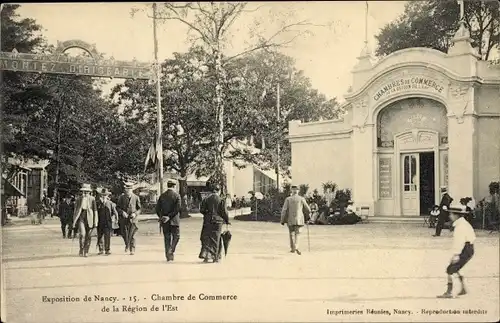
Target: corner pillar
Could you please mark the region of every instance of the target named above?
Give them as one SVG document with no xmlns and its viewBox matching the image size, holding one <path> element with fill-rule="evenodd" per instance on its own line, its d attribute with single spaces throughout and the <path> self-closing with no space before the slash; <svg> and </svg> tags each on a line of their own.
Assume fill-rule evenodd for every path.
<svg viewBox="0 0 500 323">
<path fill-rule="evenodd" d="M 460 199 L 464 197 L 474 197 L 476 182 L 474 169 L 475 163 L 475 153 L 474 155 L 476 132 L 475 134 L 477 120 L 473 115 L 468 115 L 460 118 L 452 117 L 448 118 L 448 133 L 449 131 L 448 142 L 449 149 L 448 156 L 448 169 L 449 175 L 448 179 L 449 193 L 454 199 L 453 204 L 458 204 Z"/>
<path fill-rule="evenodd" d="M 354 185 L 353 190 L 353 200 L 357 206 L 370 206 L 370 216 L 374 216 L 374 186 L 376 182 L 374 175 L 375 160 L 373 154 L 374 145 L 373 134 L 374 125 L 365 125 L 363 126 L 355 126 L 353 133 L 353 154 L 352 158 L 353 162 L 353 181 Z"/>
</svg>

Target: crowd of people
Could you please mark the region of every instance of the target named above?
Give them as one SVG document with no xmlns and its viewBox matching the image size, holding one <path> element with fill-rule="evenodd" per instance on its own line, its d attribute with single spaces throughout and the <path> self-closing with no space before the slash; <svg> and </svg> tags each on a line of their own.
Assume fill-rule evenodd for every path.
<svg viewBox="0 0 500 323">
<path fill-rule="evenodd" d="M 74 238 L 77 233 L 79 237 L 79 255 L 86 258 L 89 254 L 93 230 L 97 231 L 98 254 L 111 255 L 110 240 L 113 230 L 118 229 L 124 241 L 125 252 L 134 255 L 136 247 L 135 234 L 138 229 L 138 216 L 141 211 L 141 203 L 139 197 L 132 192 L 133 183 L 125 183 L 125 192 L 119 196 L 115 204 L 110 198 L 111 193 L 105 187 L 95 196 L 91 195 L 92 190 L 89 184 L 82 185 L 79 196 L 66 195 L 60 204 L 57 214 L 60 218 L 63 238 Z M 461 284 L 458 295 L 466 295 L 464 279 L 459 271 L 473 258 L 474 250 L 475 232 L 466 217 L 470 212 L 470 200 L 461 199 L 462 207 L 452 206 L 453 199 L 448 193 L 446 187 L 442 187 L 442 196 L 440 205 L 435 207 L 432 212 L 436 217 L 436 232 L 433 236 L 440 236 L 445 221 L 450 218 L 454 238 L 453 255 L 449 265 L 445 270 L 448 275 L 447 290 L 439 298 L 452 298 L 453 277 L 457 276 Z M 222 229 L 224 224 L 229 225 L 228 207 L 230 204 L 226 195 L 221 195 L 220 187 L 215 184 L 210 184 L 210 193 L 201 200 L 200 211 L 203 215 L 203 220 L 200 237 L 201 249 L 198 256 L 205 263 L 216 263 L 220 260 L 223 248 Z M 173 180 L 167 180 L 167 190 L 160 195 L 155 209 L 164 238 L 164 249 L 167 262 L 174 261 L 176 249 L 180 240 L 180 229 L 181 197 L 175 189 L 177 183 Z M 300 246 L 300 238 L 303 226 L 316 222 L 319 216 L 318 209 L 314 202 L 308 203 L 305 197 L 299 195 L 299 188 L 293 184 L 290 196 L 286 197 L 281 212 L 281 225 L 287 225 L 291 253 L 301 255 Z M 352 200 L 346 206 L 346 214 L 355 214 Z"/>
<path fill-rule="evenodd" d="M 110 242 L 112 234 L 117 232 L 123 239 L 124 243 L 125 253 L 135 254 L 136 248 L 135 234 L 138 230 L 138 218 L 142 208 L 140 198 L 132 191 L 133 183 L 124 182 L 125 192 L 116 199 L 116 203 L 111 200 L 111 192 L 104 188 L 95 193 L 89 184 L 83 184 L 77 196 L 69 194 L 64 195 L 55 214 L 60 218 L 62 234 L 63 238 L 79 238 L 79 256 L 87 257 L 89 253 L 94 230 L 97 234 L 98 255 L 111 255 L 111 246 Z M 204 262 L 218 262 L 223 248 L 221 242 L 222 224 L 229 225 L 228 210 L 226 198 L 221 196 L 219 186 L 211 185 L 210 194 L 201 201 L 200 211 L 203 215 L 203 224 L 200 237 L 201 249 L 199 256 Z M 159 197 L 155 208 L 164 238 L 165 255 L 167 262 L 174 261 L 175 251 L 180 239 L 180 225 L 181 199 L 179 193 L 175 190 L 176 180 L 167 180 L 167 190 Z"/>
</svg>

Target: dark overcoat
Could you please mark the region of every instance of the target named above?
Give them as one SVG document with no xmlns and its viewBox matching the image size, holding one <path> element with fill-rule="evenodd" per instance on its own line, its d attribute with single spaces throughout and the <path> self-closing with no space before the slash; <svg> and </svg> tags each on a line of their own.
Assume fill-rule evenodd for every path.
<svg viewBox="0 0 500 323">
<path fill-rule="evenodd" d="M 141 210 L 141 205 L 140 198 L 136 195 L 132 193 L 129 198 L 124 192 L 118 199 L 116 206 L 119 215 L 120 221 L 126 219 L 132 223 L 138 223 L 138 218 L 137 216 L 133 218 L 130 217 L 132 213 L 139 215 Z"/>
<path fill-rule="evenodd" d="M 222 199 L 217 193 L 213 193 L 205 198 L 202 202 L 200 207 L 200 211 L 204 217 L 204 224 L 213 223 L 229 223 L 228 213 L 225 201 L 225 199 Z"/>
<path fill-rule="evenodd" d="M 114 203 L 108 200 L 104 202 L 98 199 L 97 203 L 98 219 L 98 229 L 107 229 L 111 230 L 113 227 L 113 222 L 117 222 L 118 212 L 116 208 Z"/>
<path fill-rule="evenodd" d="M 180 226 L 181 199 L 179 194 L 175 191 L 171 189 L 167 189 L 163 194 L 161 194 L 157 202 L 156 209 L 156 213 L 160 220 L 162 216 L 166 216 L 170 218 L 168 222 L 165 223 L 161 222 L 163 226 L 167 223 L 174 226 Z"/>
</svg>

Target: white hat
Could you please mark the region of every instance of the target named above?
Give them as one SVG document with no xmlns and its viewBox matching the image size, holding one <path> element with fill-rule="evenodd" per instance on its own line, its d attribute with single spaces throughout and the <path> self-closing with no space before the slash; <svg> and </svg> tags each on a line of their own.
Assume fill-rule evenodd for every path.
<svg viewBox="0 0 500 323">
<path fill-rule="evenodd" d="M 90 191 L 88 192 L 92 191 L 91 185 L 89 184 L 82 184 L 82 186 L 80 190 L 81 191 Z"/>
<path fill-rule="evenodd" d="M 135 185 L 133 184 L 135 183 L 127 181 L 125 182 L 124 183 L 125 188 L 131 188 Z"/>
</svg>

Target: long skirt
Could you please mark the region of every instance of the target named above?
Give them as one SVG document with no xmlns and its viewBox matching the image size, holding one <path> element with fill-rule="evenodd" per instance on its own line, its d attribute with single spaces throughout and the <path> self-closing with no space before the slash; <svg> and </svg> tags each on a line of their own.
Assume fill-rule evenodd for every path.
<svg viewBox="0 0 500 323">
<path fill-rule="evenodd" d="M 221 243 L 222 223 L 211 223 L 206 226 L 205 238 L 205 242 L 204 251 L 207 253 L 205 258 L 209 258 L 217 262 L 220 258 L 223 247 Z"/>
</svg>

